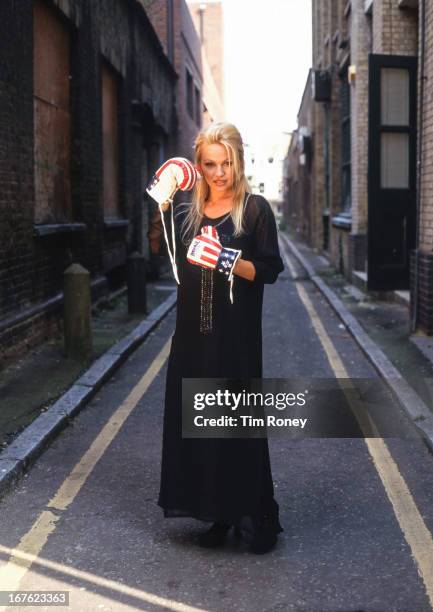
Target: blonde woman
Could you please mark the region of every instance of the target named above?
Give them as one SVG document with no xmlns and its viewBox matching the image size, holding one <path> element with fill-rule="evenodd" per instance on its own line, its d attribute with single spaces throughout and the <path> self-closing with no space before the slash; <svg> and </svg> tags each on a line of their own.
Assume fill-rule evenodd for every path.
<svg viewBox="0 0 433 612">
<path fill-rule="evenodd" d="M 213 123 L 198 135 L 195 142 L 195 164 L 202 177 L 195 185 L 191 203 L 177 204 L 174 211 L 175 224 L 176 270 L 179 282 L 178 289 L 176 327 L 172 342 L 167 371 L 160 490 L 158 504 L 163 508 L 165 517 L 191 517 L 213 523 L 210 529 L 199 536 L 199 544 L 204 547 L 223 545 L 230 527 L 234 526 L 237 534 L 249 535 L 251 551 L 263 554 L 273 547 L 282 529 L 279 520 L 279 510 L 274 494 L 267 439 L 200 439 L 182 438 L 182 378 L 262 378 L 262 307 L 264 284 L 275 282 L 283 267 L 279 252 L 275 219 L 269 204 L 264 197 L 252 194 L 244 173 L 244 154 L 241 136 L 234 125 L 227 123 Z M 157 251 L 162 233 L 159 210 L 151 225 L 149 235 L 152 251 Z M 209 243 L 216 253 L 214 261 L 206 248 Z M 169 218 L 171 210 L 164 213 L 166 227 L 170 227 Z"/>
</svg>

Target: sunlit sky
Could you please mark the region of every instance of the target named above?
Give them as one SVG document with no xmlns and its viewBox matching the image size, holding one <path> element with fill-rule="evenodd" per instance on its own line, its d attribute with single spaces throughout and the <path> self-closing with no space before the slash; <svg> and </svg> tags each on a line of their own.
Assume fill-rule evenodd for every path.
<svg viewBox="0 0 433 612">
<path fill-rule="evenodd" d="M 311 36 L 311 0 L 222 0 L 224 15 L 224 52 L 225 100 L 227 119 L 238 126 L 245 142 L 250 142 L 252 146 L 264 146 L 281 139 L 281 133 L 290 131 L 296 127 L 296 118 L 312 59 Z"/>
</svg>

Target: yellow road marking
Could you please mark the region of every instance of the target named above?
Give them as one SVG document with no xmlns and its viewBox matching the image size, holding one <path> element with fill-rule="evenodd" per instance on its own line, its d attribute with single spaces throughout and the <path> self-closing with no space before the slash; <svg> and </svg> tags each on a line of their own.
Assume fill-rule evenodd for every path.
<svg viewBox="0 0 433 612">
<path fill-rule="evenodd" d="M 320 340 L 324 349 L 332 369 L 346 397 L 352 412 L 356 419 L 365 437 L 380 435 L 373 420 L 369 414 L 365 409 L 358 391 L 351 381 L 348 373 L 332 341 L 328 335 L 319 316 L 312 303 L 303 285 L 297 284 L 296 288 L 301 299 L 309 315 L 316 333 Z"/>
<path fill-rule="evenodd" d="M 370 439 L 366 438 L 365 442 L 392 505 L 394 512 L 415 559 L 419 573 L 424 582 L 430 602 L 433 605 L 433 539 L 422 518 L 406 484 L 383 439 L 379 438 Z M 61 566 L 61 571 L 106 586 L 111 589 L 127 593 L 151 603 L 163 605 L 172 610 L 192 612 L 200 609 L 163 598 L 78 570 L 70 570 L 64 566 L 43 560 L 38 556 L 49 536 L 54 530 L 59 517 L 52 512 L 44 510 L 39 516 L 28 533 L 23 536 L 16 548 L 9 549 L 0 545 L 0 551 L 7 553 L 10 557 L 6 565 L 0 568 L 0 582 L 2 590 L 16 590 L 29 567 L 35 562 L 48 567 Z M 49 509 L 64 510 L 70 505 L 103 454 L 162 367 L 169 353 L 170 339 L 160 352 L 142 378 L 109 420 L 80 461 L 75 466 L 48 505 Z M 301 284 L 296 284 L 298 293 L 310 316 L 316 332 L 323 345 L 329 361 L 337 378 L 348 378 L 348 374 L 311 301 Z M 283 248 L 283 256 L 288 264 L 289 260 Z M 290 267 L 293 275 L 294 269 L 292 263 Z"/>
<path fill-rule="evenodd" d="M 427 528 L 404 479 L 390 453 L 384 439 L 379 437 L 371 438 L 366 437 L 364 439 L 376 469 L 391 503 L 395 515 L 405 538 L 411 549 L 417 568 L 418 572 L 424 583 L 431 607 L 433 607 L 433 537 Z M 317 335 L 323 346 L 332 369 L 337 378 L 349 378 L 348 374 L 305 289 L 300 283 L 296 283 L 296 289 L 311 319 Z M 282 254 L 292 274 L 294 269 L 283 244 Z M 369 417 L 369 423 L 361 422 L 360 426 L 363 432 L 366 425 L 372 428 L 376 436 L 377 430 L 373 421 Z M 356 417 L 358 411 L 354 410 Z"/>
<path fill-rule="evenodd" d="M 90 584 L 108 589 L 120 594 L 129 596 L 150 604 L 162 606 L 162 608 L 181 612 L 205 612 L 203 608 L 198 608 L 159 596 L 100 576 L 89 572 L 80 570 L 51 560 L 40 557 L 34 558 L 34 556 L 20 550 L 13 549 L 0 545 L 0 552 L 7 556 L 12 555 L 16 558 L 16 562 L 28 567 L 34 562 L 37 570 L 44 568 L 59 573 L 59 578 L 65 577 L 81 580 Z M 60 590 L 68 590 L 68 585 L 66 579 L 64 578 L 64 587 Z M 2 590 L 9 590 L 2 586 Z M 72 606 L 72 600 L 69 605 Z"/>
<path fill-rule="evenodd" d="M 162 367 L 169 354 L 171 338 L 164 346 L 144 375 L 108 421 L 89 448 L 67 478 L 47 506 L 63 511 L 71 503 L 98 461 L 119 431 L 125 421 L 142 397 Z"/>
<path fill-rule="evenodd" d="M 72 470 L 48 504 L 47 508 L 63 511 L 71 504 L 95 466 L 117 434 L 125 421 L 147 390 L 161 369 L 169 354 L 171 338 L 166 343 L 137 384 L 113 414 L 82 457 Z M 32 563 L 38 556 L 49 536 L 53 532 L 60 517 L 49 510 L 43 510 L 30 529 L 21 539 L 16 548 L 12 549 L 11 557 L 5 565 L 0 568 L 0 584 L 2 590 L 17 590 L 21 580 Z M 5 610 L 5 607 L 0 607 L 0 611 Z"/>
</svg>

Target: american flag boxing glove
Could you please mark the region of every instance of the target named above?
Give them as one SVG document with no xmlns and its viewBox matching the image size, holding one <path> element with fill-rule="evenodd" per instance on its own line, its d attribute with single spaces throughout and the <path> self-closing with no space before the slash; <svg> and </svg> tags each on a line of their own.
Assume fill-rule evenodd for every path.
<svg viewBox="0 0 433 612">
<path fill-rule="evenodd" d="M 201 176 L 197 169 L 188 159 L 180 157 L 175 157 L 167 160 L 154 174 L 146 190 L 147 193 L 158 203 L 161 215 L 165 239 L 175 279 L 178 284 L 179 282 L 176 260 L 176 243 L 174 235 L 175 231 L 173 211 L 173 207 L 171 207 L 171 245 L 168 237 L 164 216 L 161 211 L 165 210 L 163 205 L 167 203 L 172 203 L 174 196 L 178 189 L 185 191 L 191 190 L 194 186 L 197 180 Z"/>
<path fill-rule="evenodd" d="M 146 190 L 146 191 L 159 205 L 172 201 L 177 190 L 188 191 L 192 189 L 200 175 L 196 168 L 188 159 L 180 157 L 175 157 L 167 160 L 154 174 Z"/>
<path fill-rule="evenodd" d="M 234 267 L 241 254 L 241 250 L 234 249 L 222 246 L 216 228 L 212 226 L 208 225 L 202 227 L 201 234 L 195 237 L 190 244 L 187 254 L 187 260 L 191 263 L 200 266 L 204 268 L 215 269 L 226 276 L 229 281 L 232 281 Z"/>
</svg>

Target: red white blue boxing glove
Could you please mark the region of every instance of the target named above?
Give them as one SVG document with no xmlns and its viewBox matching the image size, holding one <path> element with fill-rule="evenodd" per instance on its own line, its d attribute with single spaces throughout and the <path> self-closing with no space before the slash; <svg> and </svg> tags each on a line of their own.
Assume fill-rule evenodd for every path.
<svg viewBox="0 0 433 612">
<path fill-rule="evenodd" d="M 234 249 L 222 246 L 216 228 L 212 226 L 208 225 L 202 227 L 201 233 L 192 240 L 187 253 L 187 260 L 191 263 L 205 268 L 214 269 L 226 276 L 227 280 L 231 281 L 233 277 L 233 270 L 237 261 L 241 255 L 241 250 Z"/>
<path fill-rule="evenodd" d="M 179 279 L 176 261 L 176 250 L 175 231 L 173 211 L 173 207 L 171 207 L 171 245 L 170 239 L 167 233 L 164 216 L 161 211 L 166 210 L 173 201 L 174 196 L 177 190 L 188 191 L 192 189 L 197 181 L 201 176 L 197 169 L 188 159 L 180 157 L 175 157 L 167 160 L 154 174 L 146 190 L 146 191 L 158 204 L 160 210 L 165 239 L 176 282 L 179 283 Z"/>
<path fill-rule="evenodd" d="M 180 157 L 175 157 L 167 160 L 154 174 L 146 190 L 147 193 L 160 205 L 170 202 L 171 203 L 177 190 L 188 191 L 192 189 L 200 175 L 197 169 L 188 159 Z"/>
</svg>

